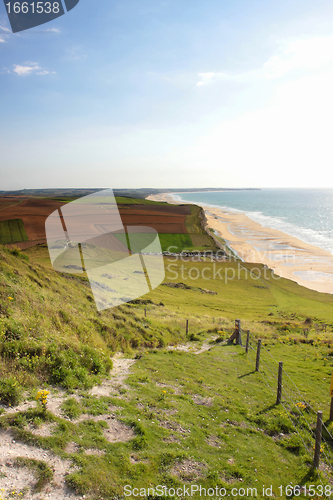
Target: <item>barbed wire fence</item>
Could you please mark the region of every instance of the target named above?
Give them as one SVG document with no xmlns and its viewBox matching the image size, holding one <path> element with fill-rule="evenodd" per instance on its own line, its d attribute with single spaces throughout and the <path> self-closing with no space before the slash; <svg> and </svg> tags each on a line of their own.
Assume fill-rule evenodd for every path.
<svg viewBox="0 0 333 500">
<path fill-rule="evenodd" d="M 328 482 L 330 482 L 328 471 L 333 472 L 333 436 L 326 424 L 321 421 L 322 412 L 314 408 L 282 365 L 271 353 L 262 342 L 260 338 L 257 341 L 257 348 L 253 347 L 250 341 L 250 333 L 248 330 L 246 346 L 244 347 L 248 363 L 255 367 L 255 371 L 259 373 L 263 382 L 277 399 L 275 405 L 281 404 L 289 421 L 310 459 L 314 453 L 313 466 L 314 469 L 318 468 L 323 472 Z M 235 330 L 228 342 L 230 343 L 236 340 L 236 344 L 242 345 L 241 336 L 240 320 L 235 320 Z M 279 380 L 277 376 L 277 367 L 281 364 L 281 382 L 282 398 L 278 401 Z M 311 418 L 312 415 L 317 417 L 317 426 Z M 324 486 L 320 475 L 317 476 L 323 488 Z M 320 424 L 320 435 L 318 435 L 318 420 Z M 321 432 L 321 424 L 325 432 L 326 436 Z M 319 467 L 319 455 L 321 464 Z"/>
</svg>

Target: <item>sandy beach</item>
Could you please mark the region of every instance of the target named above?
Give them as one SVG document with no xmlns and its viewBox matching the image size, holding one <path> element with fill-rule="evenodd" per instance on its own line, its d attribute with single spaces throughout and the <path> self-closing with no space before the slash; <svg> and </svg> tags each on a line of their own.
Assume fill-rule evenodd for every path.
<svg viewBox="0 0 333 500">
<path fill-rule="evenodd" d="M 333 293 L 333 255 L 327 251 L 285 233 L 262 225 L 252 220 L 244 214 L 229 212 L 217 208 L 201 205 L 205 211 L 209 226 L 225 240 L 227 244 L 244 262 L 263 263 L 273 270 L 276 275 L 292 280 L 305 287 L 324 293 Z M 174 204 L 182 203 L 174 200 L 171 194 L 159 194 L 147 198 L 156 201 L 164 201 Z"/>
</svg>

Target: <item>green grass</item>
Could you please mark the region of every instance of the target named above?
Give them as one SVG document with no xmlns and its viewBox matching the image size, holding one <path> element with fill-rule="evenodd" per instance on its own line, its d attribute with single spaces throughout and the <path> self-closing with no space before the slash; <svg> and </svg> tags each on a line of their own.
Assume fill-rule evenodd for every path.
<svg viewBox="0 0 333 500">
<path fill-rule="evenodd" d="M 25 390 L 33 397 L 38 388 L 59 385 L 67 389 L 67 396 L 62 408 L 70 421 L 36 409 L 0 418 L 0 426 L 12 428 L 15 439 L 39 446 L 74 461 L 78 469 L 65 479 L 80 494 L 90 495 L 93 500 L 121 497 L 125 483 L 140 487 L 161 484 L 181 486 L 193 481 L 205 487 L 222 486 L 230 493 L 232 487 L 259 487 L 257 498 L 261 498 L 262 485 L 272 485 L 278 498 L 278 485 L 327 483 L 325 476 L 316 477 L 311 468 L 313 439 L 309 430 L 314 428 L 316 416 L 312 409 L 324 411 L 325 426 L 332 428 L 328 419 L 330 377 L 333 370 L 333 296 L 309 290 L 291 281 L 277 277 L 260 265 L 231 262 L 223 263 L 165 258 L 166 283 L 184 283 L 186 287 L 161 286 L 133 303 L 97 313 L 87 279 L 58 273 L 50 267 L 46 247 L 36 247 L 22 253 L 0 246 L 0 373 L 1 377 L 0 396 L 5 403 L 15 405 Z M 86 390 L 107 376 L 111 366 L 110 358 L 117 350 L 138 358 L 127 381 L 128 390 L 121 389 L 112 397 L 93 397 Z M 253 349 L 259 337 L 263 339 L 260 373 L 254 372 L 255 353 L 252 349 L 246 357 L 241 347 L 227 346 L 224 341 L 233 333 L 235 318 L 241 319 L 243 331 L 250 330 Z M 135 438 L 123 443 L 108 443 L 103 432 L 107 423 L 93 420 L 93 416 L 110 413 L 110 405 L 115 416 L 133 429 Z M 299 390 L 285 377 L 283 388 L 283 405 L 275 406 L 277 361 L 283 361 L 285 370 L 295 382 Z M 210 341 L 211 350 L 200 353 L 168 351 L 165 346 L 186 342 L 194 346 Z M 45 420 L 56 424 L 50 437 L 35 436 L 26 424 L 39 426 Z M 77 452 L 66 454 L 66 446 L 75 441 Z M 332 445 L 326 432 L 325 453 L 330 455 Z M 76 424 L 75 418 L 86 413 L 92 417 Z M 101 455 L 86 455 L 85 449 L 100 450 Z M 310 406 L 294 406 L 304 401 L 299 389 Z M 185 320 L 189 319 L 189 335 L 185 333 Z M 193 467 L 183 469 L 185 460 Z"/>
<path fill-rule="evenodd" d="M 263 499 L 262 485 L 272 485 L 275 495 L 279 498 L 279 487 L 291 484 L 313 485 L 328 484 L 328 480 L 324 473 L 317 475 L 311 468 L 314 441 L 310 431 L 315 426 L 316 410 L 324 410 L 324 423 L 331 431 L 332 425 L 329 420 L 329 388 L 332 359 L 327 361 L 327 345 L 284 343 L 278 340 L 263 343 L 260 372 L 254 372 L 255 355 L 252 349 L 247 356 L 242 347 L 211 343 L 211 349 L 198 355 L 191 352 L 171 351 L 154 349 L 146 351 L 131 369 L 132 373 L 126 382 L 130 388 L 125 395 L 98 398 L 79 393 L 79 400 L 70 397 L 65 403 L 66 413 L 70 418 L 76 418 L 83 412 L 98 415 L 107 413 L 110 403 L 115 416 L 134 430 L 134 436 L 129 442 L 109 443 L 104 436 L 105 422 L 91 419 L 76 423 L 57 417 L 51 417 L 56 424 L 51 437 L 46 438 L 35 436 L 24 428 L 27 422 L 37 422 L 42 414 L 30 410 L 13 417 L 0 417 L 0 425 L 11 428 L 17 439 L 50 450 L 59 455 L 72 459 L 78 470 L 66 477 L 66 482 L 79 493 L 93 499 L 110 499 L 123 495 L 125 485 L 140 488 L 162 484 L 170 488 L 187 486 L 193 482 L 207 488 L 225 488 L 228 496 L 233 488 L 257 488 L 257 498 Z M 285 374 L 282 405 L 275 405 L 277 364 L 279 360 L 284 360 L 284 369 L 296 383 L 300 394 Z M 326 430 L 324 450 L 331 458 L 331 442 Z M 73 440 L 77 446 L 77 451 L 69 455 L 63 452 Z M 100 455 L 85 455 L 85 449 L 99 449 Z M 302 393 L 310 405 L 306 410 L 296 405 L 303 402 Z M 192 469 L 183 469 L 185 463 L 191 463 Z M 197 494 L 192 497 L 197 500 L 201 497 Z"/>
<path fill-rule="evenodd" d="M 217 248 L 212 246 L 208 236 L 196 234 L 194 235 L 188 234 L 160 233 L 159 236 L 162 252 L 167 251 L 171 253 L 177 253 L 197 250 L 212 250 L 216 252 Z M 151 243 L 152 237 L 152 233 L 137 233 L 135 236 L 136 248 L 132 249 L 133 251 L 142 250 Z M 126 236 L 122 234 L 118 234 L 114 236 L 127 246 Z"/>
<path fill-rule="evenodd" d="M 157 202 L 150 200 L 149 200 L 142 198 L 135 198 L 127 197 L 115 196 L 115 197 L 117 204 L 130 204 L 149 205 L 157 205 L 155 206 L 162 205 L 166 205 L 166 202 Z"/>
<path fill-rule="evenodd" d="M 191 238 L 192 245 L 195 249 L 203 251 L 206 250 L 210 250 L 215 251 L 219 249 L 213 239 L 205 230 L 203 226 L 204 214 L 202 207 L 195 205 L 190 205 L 191 210 L 191 214 L 186 216 L 185 226 Z"/>
<path fill-rule="evenodd" d="M 22 219 L 14 219 L 12 220 L 4 221 L 0 222 L 0 243 L 4 244 L 13 243 L 23 241 L 28 241 L 28 237 L 25 230 Z"/>
<path fill-rule="evenodd" d="M 162 251 L 168 251 L 173 253 L 177 253 L 182 251 L 191 250 L 194 248 L 193 244 L 189 235 L 185 234 L 159 234 L 160 241 L 161 243 Z"/>
<path fill-rule="evenodd" d="M 202 208 L 196 205 L 190 205 L 191 209 L 191 214 L 186 216 L 186 218 L 185 225 L 189 233 L 199 234 L 203 234 L 203 230 L 201 225 L 200 222 L 200 218 L 202 214 Z"/>
</svg>

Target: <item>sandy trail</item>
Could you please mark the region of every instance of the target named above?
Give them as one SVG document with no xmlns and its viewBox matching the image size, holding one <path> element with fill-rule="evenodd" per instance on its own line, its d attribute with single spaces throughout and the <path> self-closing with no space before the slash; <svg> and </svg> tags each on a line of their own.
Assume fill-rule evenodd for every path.
<svg viewBox="0 0 333 500">
<path fill-rule="evenodd" d="M 121 354 L 117 353 L 113 359 L 113 368 L 111 372 L 111 378 L 108 380 L 104 380 L 102 384 L 93 388 L 90 392 L 91 395 L 100 396 L 109 396 L 118 392 L 119 387 L 128 388 L 124 383 L 124 381 L 130 373 L 130 367 L 135 363 L 135 359 L 129 359 L 123 358 Z"/>
<path fill-rule="evenodd" d="M 70 460 L 64 460 L 56 456 L 51 452 L 19 442 L 14 438 L 10 430 L 0 429 L 0 500 L 11 498 L 14 490 L 18 498 L 25 498 L 31 500 L 44 500 L 48 498 L 55 500 L 76 500 L 86 498 L 83 496 L 77 495 L 66 486 L 66 475 L 75 471 Z M 95 386 L 89 393 L 98 397 L 118 393 L 120 388 L 128 388 L 124 383 L 135 360 L 124 358 L 120 353 L 113 358 L 113 367 L 110 380 L 104 380 L 100 386 Z M 104 430 L 104 437 L 110 442 L 122 442 L 134 438 L 133 431 L 117 419 L 113 412 L 116 408 L 110 408 L 107 414 L 96 416 L 85 414 L 78 418 L 74 423 L 89 419 L 97 421 L 104 420 L 109 426 Z M 24 467 L 19 467 L 14 463 L 17 457 L 29 458 L 46 462 L 54 472 L 54 477 L 51 483 L 46 486 L 41 493 L 34 492 L 34 487 L 37 482 L 33 472 Z M 47 408 L 55 415 L 64 418 L 60 406 L 68 396 L 65 391 L 56 391 L 48 396 Z M 55 423 L 42 425 L 36 429 L 31 426 L 26 427 L 29 431 L 38 436 L 51 436 Z M 22 412 L 37 406 L 35 401 L 27 401 L 14 408 L 3 407 L 4 414 Z M 77 445 L 73 442 L 68 445 L 66 452 L 75 454 L 78 450 Z M 103 454 L 103 450 L 89 449 L 84 451 L 88 455 L 98 455 Z M 75 394 L 69 395 L 80 400 L 79 396 Z"/>
<path fill-rule="evenodd" d="M 65 476 L 75 470 L 72 465 L 70 460 L 63 460 L 55 456 L 50 452 L 15 441 L 9 431 L 0 429 L 0 470 L 1 474 L 0 481 L 0 488 L 5 490 L 6 494 L 8 495 L 15 491 L 17 495 L 27 489 L 29 499 L 38 500 L 44 498 L 52 498 L 52 500 L 61 500 L 65 499 L 72 500 L 82 498 L 76 495 L 67 488 L 65 481 Z M 25 468 L 17 467 L 14 463 L 17 457 L 29 458 L 46 462 L 54 472 L 54 477 L 52 483 L 46 486 L 45 490 L 41 493 L 33 493 L 33 489 L 36 482 L 36 479 L 31 471 Z"/>
</svg>

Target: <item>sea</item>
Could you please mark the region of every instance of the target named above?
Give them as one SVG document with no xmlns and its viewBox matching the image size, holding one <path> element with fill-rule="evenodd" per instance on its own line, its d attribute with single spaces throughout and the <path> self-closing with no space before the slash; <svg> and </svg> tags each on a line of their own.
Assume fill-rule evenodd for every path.
<svg viewBox="0 0 333 500">
<path fill-rule="evenodd" d="M 303 241 L 328 251 L 333 255 L 333 188 L 322 189 L 316 188 L 311 189 L 299 188 L 265 188 L 257 190 L 242 190 L 194 192 L 187 192 L 171 193 L 176 201 L 192 202 L 201 205 L 224 209 L 229 212 L 246 214 L 251 219 L 259 223 L 263 226 L 282 231 Z"/>
</svg>

